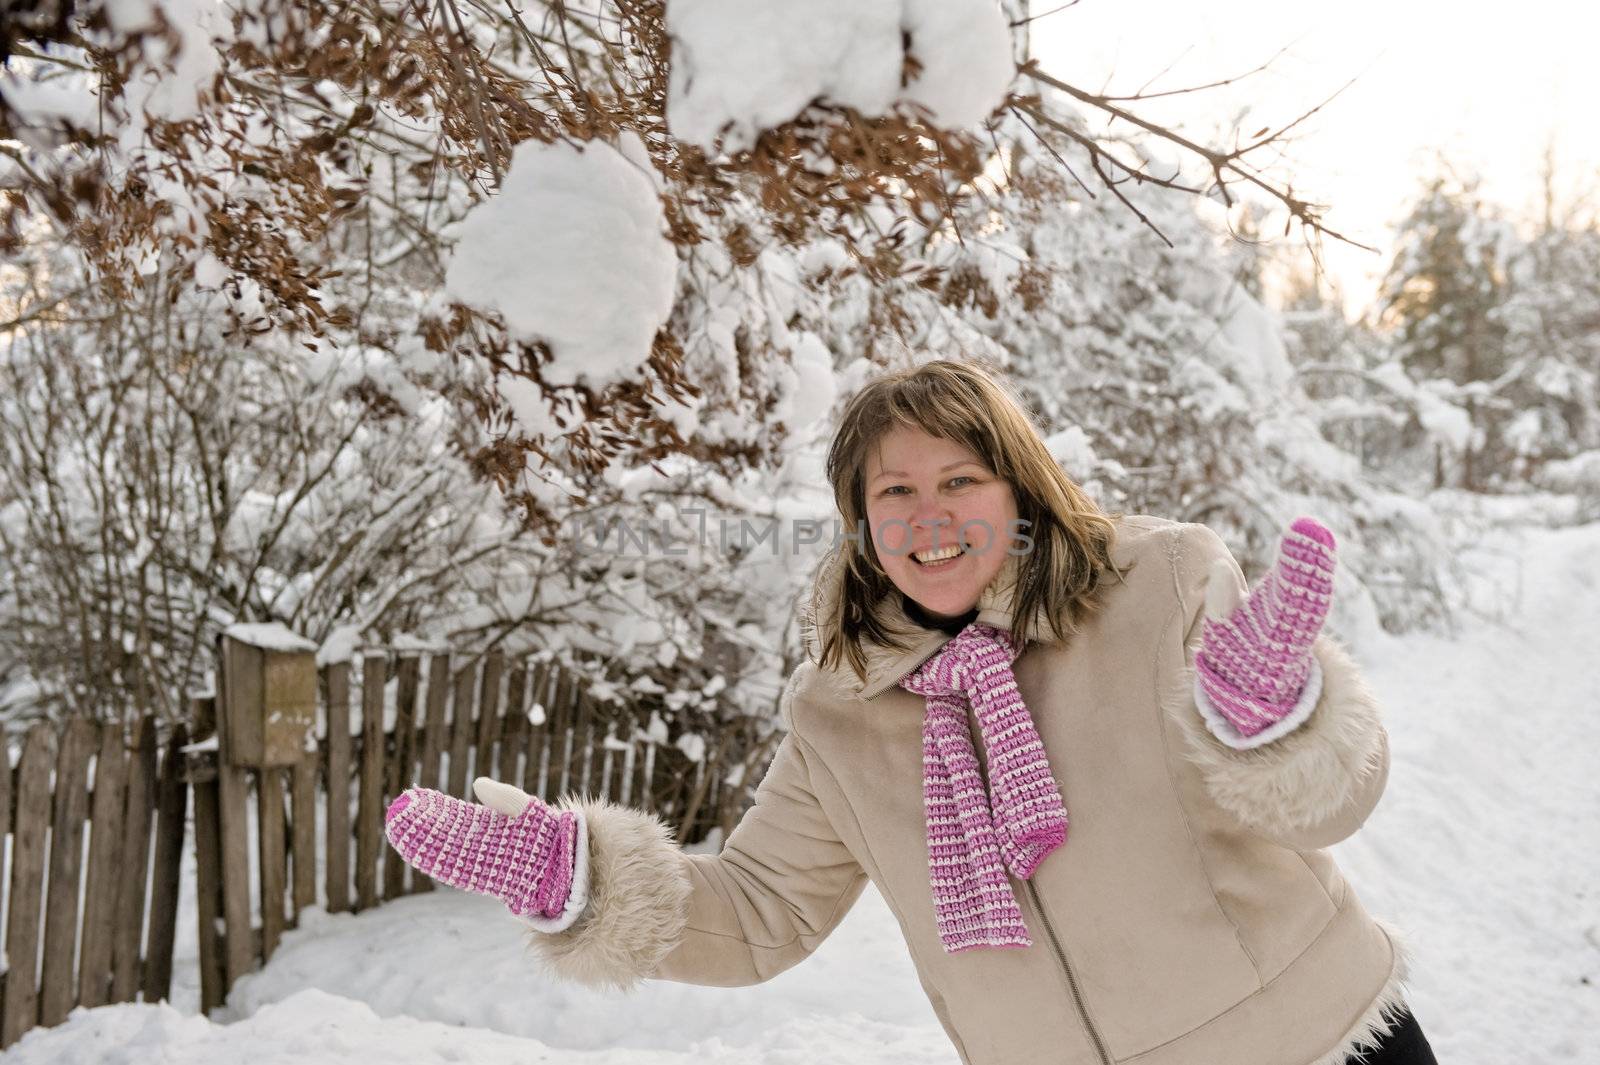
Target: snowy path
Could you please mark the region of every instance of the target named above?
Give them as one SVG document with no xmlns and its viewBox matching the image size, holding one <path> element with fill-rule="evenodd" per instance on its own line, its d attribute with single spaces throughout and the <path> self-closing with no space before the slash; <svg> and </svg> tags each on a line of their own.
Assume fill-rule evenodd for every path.
<svg viewBox="0 0 1600 1065">
<path fill-rule="evenodd" d="M 1363 830 L 1336 850 L 1341 866 L 1371 911 L 1394 918 L 1408 933 L 1419 957 L 1412 1004 L 1441 1061 L 1469 1065 L 1551 1061 L 1600 1063 L 1600 672 L 1600 525 L 1498 532 L 1472 552 L 1474 561 L 1487 566 L 1497 547 L 1505 553 L 1501 584 L 1508 598 L 1503 625 L 1477 624 L 1458 641 L 1418 635 L 1389 640 L 1383 652 L 1362 657 L 1382 702 L 1393 744 L 1393 771 L 1385 796 Z"/>
<path fill-rule="evenodd" d="M 1384 703 L 1395 755 L 1389 790 L 1364 832 L 1336 849 L 1340 863 L 1370 909 L 1407 929 L 1418 959 L 1412 1002 L 1443 1063 L 1600 1062 L 1600 851 L 1595 814 L 1600 808 L 1600 676 L 1591 671 L 1600 636 L 1600 525 L 1577 529 L 1497 531 L 1473 549 L 1480 561 L 1504 550 L 1505 623 L 1472 622 L 1458 641 L 1415 635 L 1360 648 L 1360 657 Z M 548 982 L 526 958 L 517 928 L 495 902 L 445 891 L 398 901 L 358 918 L 310 913 L 264 971 L 242 982 L 215 1023 L 165 1006 L 125 1005 L 78 1012 L 61 1028 L 33 1033 L 0 1058 L 7 1065 L 53 1062 L 240 1062 L 307 1065 L 366 1059 L 397 1065 L 469 1061 L 477 1065 L 546 1061 L 601 1065 L 668 1065 L 697 1061 L 776 1065 L 826 1060 L 874 1065 L 957 1062 L 919 989 L 892 916 L 871 888 L 830 940 L 807 962 L 760 988 L 713 989 L 654 982 L 633 996 L 599 994 Z"/>
</svg>

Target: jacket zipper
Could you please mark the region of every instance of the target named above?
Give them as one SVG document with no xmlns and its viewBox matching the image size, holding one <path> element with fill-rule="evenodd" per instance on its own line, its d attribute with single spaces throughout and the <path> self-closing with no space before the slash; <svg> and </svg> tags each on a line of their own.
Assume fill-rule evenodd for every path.
<svg viewBox="0 0 1600 1065">
<path fill-rule="evenodd" d="M 1101 1037 L 1090 1018 L 1074 974 L 1057 937 L 1052 923 L 1041 902 L 1035 885 L 1030 879 L 1022 881 L 1044 926 L 1054 954 L 1064 973 L 1076 1008 L 1085 1029 L 1088 1033 L 1102 1065 L 1115 1065 Z M 987 792 L 988 784 L 987 751 L 977 758 L 981 778 Z M 969 733 L 975 737 L 979 735 L 974 713 L 969 704 L 967 715 Z"/>
<path fill-rule="evenodd" d="M 1067 960 L 1054 931 L 1053 926 L 1041 903 L 1035 886 L 1031 880 L 1025 880 L 1025 885 L 1039 914 L 1056 957 L 1064 972 L 1075 1004 L 1081 1019 L 1094 1045 L 1102 1065 L 1113 1065 L 1112 1060 L 1098 1032 L 1089 1016 L 1074 974 Z"/>
</svg>

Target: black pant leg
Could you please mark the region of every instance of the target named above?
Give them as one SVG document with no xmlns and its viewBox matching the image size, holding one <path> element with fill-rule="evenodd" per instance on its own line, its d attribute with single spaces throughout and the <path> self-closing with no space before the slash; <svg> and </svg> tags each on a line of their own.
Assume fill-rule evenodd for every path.
<svg viewBox="0 0 1600 1065">
<path fill-rule="evenodd" d="M 1413 1014 L 1407 1008 L 1398 1018 L 1396 1023 L 1389 1033 L 1381 1040 L 1377 1049 L 1349 1059 L 1353 1065 L 1438 1065 L 1430 1045 Z"/>
</svg>

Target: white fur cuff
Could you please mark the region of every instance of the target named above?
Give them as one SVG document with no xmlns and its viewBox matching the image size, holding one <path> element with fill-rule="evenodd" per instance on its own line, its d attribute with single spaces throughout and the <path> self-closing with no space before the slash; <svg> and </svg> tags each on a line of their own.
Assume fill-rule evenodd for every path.
<svg viewBox="0 0 1600 1065">
<path fill-rule="evenodd" d="M 1244 749 L 1219 736 L 1198 696 L 1193 666 L 1172 675 L 1160 697 L 1166 711 L 1185 734 L 1188 757 L 1199 767 L 1213 801 L 1245 826 L 1292 849 L 1311 850 L 1329 846 L 1355 832 L 1373 810 L 1387 783 L 1389 760 L 1387 736 L 1381 724 L 1377 700 L 1348 651 L 1325 632 L 1312 645 L 1322 680 L 1312 709 L 1270 739 Z"/>
<path fill-rule="evenodd" d="M 581 811 L 587 824 L 586 902 L 570 923 L 557 931 L 541 931 L 531 923 L 530 948 L 557 977 L 590 987 L 628 991 L 656 972 L 666 956 L 682 942 L 687 924 L 691 886 L 687 858 L 674 841 L 672 828 L 654 815 L 605 800 L 562 798 L 561 807 Z M 574 898 L 579 894 L 575 867 Z"/>
</svg>

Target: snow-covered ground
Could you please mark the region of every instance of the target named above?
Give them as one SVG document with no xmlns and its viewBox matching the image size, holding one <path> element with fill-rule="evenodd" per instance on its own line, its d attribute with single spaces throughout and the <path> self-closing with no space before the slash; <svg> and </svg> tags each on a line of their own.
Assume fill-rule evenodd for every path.
<svg viewBox="0 0 1600 1065">
<path fill-rule="evenodd" d="M 1595 814 L 1600 808 L 1600 679 L 1591 666 L 1600 647 L 1600 524 L 1554 530 L 1513 525 L 1488 530 L 1461 551 L 1504 611 L 1501 620 L 1463 619 L 1459 640 L 1419 634 L 1356 649 L 1385 706 L 1395 759 L 1388 793 L 1366 828 L 1335 853 L 1369 908 L 1408 930 L 1419 961 L 1411 1001 L 1441 1060 L 1456 1065 L 1600 1061 L 1600 859 Z M 61 1028 L 34 1031 L 0 1058 L 7 1065 L 65 1062 L 208 1064 L 217 1060 L 302 1065 L 369 1060 L 395 1064 L 471 1061 L 475 1065 L 553 1061 L 601 1065 L 650 1065 L 694 1061 L 781 1065 L 822 1060 L 883 1065 L 958 1061 L 922 995 L 890 912 L 871 888 L 815 957 L 762 987 L 723 990 L 653 982 L 632 996 L 594 993 L 550 981 L 528 958 L 516 923 L 493 901 L 444 890 L 398 901 L 357 917 L 308 912 L 265 970 L 239 983 L 225 1008 L 209 1020 L 166 1005 L 124 1005 L 77 1011 Z"/>
</svg>

